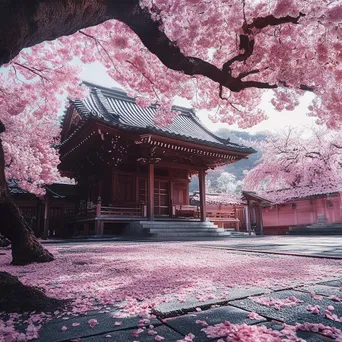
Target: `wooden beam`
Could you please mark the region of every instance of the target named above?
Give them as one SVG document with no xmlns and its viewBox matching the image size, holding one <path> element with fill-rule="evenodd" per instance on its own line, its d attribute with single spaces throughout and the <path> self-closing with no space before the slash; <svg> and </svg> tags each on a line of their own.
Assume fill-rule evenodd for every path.
<svg viewBox="0 0 342 342">
<path fill-rule="evenodd" d="M 148 182 L 147 186 L 148 196 L 148 202 L 147 207 L 148 219 L 152 221 L 153 219 L 154 221 L 154 164 L 152 163 L 150 164 L 148 164 Z"/>
<path fill-rule="evenodd" d="M 202 222 L 205 222 L 206 220 L 206 200 L 205 181 L 205 170 L 202 168 L 201 168 L 198 175 L 199 181 L 200 200 L 200 218 Z"/>
<path fill-rule="evenodd" d="M 151 134 L 150 136 L 150 140 L 155 142 L 156 141 L 160 141 L 173 145 L 174 149 L 176 147 L 180 147 L 180 145 L 183 147 L 188 148 L 192 148 L 197 151 L 198 150 L 202 151 L 202 154 L 204 151 L 209 152 L 215 152 L 222 153 L 222 155 L 226 155 L 237 156 L 242 158 L 246 157 L 252 153 L 250 152 L 240 152 L 231 150 L 228 148 L 223 148 L 211 146 L 206 145 L 205 143 L 201 144 L 201 143 L 185 141 L 181 141 L 177 139 L 169 137 L 156 135 L 157 134 Z"/>
<path fill-rule="evenodd" d="M 165 161 L 166 160 L 162 160 L 158 163 L 158 167 L 165 167 L 171 169 L 182 169 L 194 171 L 199 171 L 200 168 L 201 167 L 190 164 L 179 164 L 171 162 Z"/>
</svg>

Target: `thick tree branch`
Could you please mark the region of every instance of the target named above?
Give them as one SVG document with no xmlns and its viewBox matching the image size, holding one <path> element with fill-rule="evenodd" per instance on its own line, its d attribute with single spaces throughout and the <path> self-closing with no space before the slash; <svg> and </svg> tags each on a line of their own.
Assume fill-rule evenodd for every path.
<svg viewBox="0 0 342 342">
<path fill-rule="evenodd" d="M 172 43 L 160 28 L 160 22 L 152 20 L 151 16 L 147 9 L 142 9 L 139 4 L 139 0 L 11 0 L 0 0 L 0 65 L 8 62 L 18 54 L 23 48 L 32 46 L 46 40 L 52 40 L 61 36 L 72 34 L 83 28 L 100 24 L 109 19 L 116 19 L 128 25 L 138 36 L 147 49 L 158 57 L 163 64 L 170 69 L 182 72 L 188 75 L 202 75 L 223 86 L 235 92 L 251 87 L 262 88 L 277 88 L 277 84 L 270 84 L 266 82 L 250 81 L 241 81 L 247 74 L 234 78 L 231 74 L 231 65 L 235 62 L 244 62 L 252 55 L 255 43 L 251 33 L 253 28 L 260 29 L 265 27 L 290 23 L 297 24 L 302 14 L 295 18 L 288 16 L 281 18 L 276 18 L 271 15 L 263 18 L 256 18 L 249 24 L 245 23 L 242 29 L 244 33 L 240 35 L 240 48 L 243 52 L 226 62 L 221 70 L 210 63 L 198 58 L 184 55 L 176 44 Z M 303 90 L 309 90 L 309 87 L 304 86 Z M 249 71 L 249 75 L 257 72 Z"/>
<path fill-rule="evenodd" d="M 287 16 L 283 17 L 277 18 L 272 15 L 269 15 L 265 17 L 259 17 L 254 19 L 251 24 L 246 24 L 244 28 L 244 32 L 249 32 L 252 28 L 261 29 L 262 29 L 269 26 L 278 26 L 287 23 L 298 24 L 300 18 L 305 16 L 305 14 L 301 13 L 296 17 Z"/>
</svg>

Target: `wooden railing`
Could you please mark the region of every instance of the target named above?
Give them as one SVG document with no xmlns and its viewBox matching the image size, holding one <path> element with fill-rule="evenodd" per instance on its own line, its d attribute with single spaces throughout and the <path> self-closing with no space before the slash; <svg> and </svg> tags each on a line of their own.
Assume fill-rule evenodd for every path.
<svg viewBox="0 0 342 342">
<path fill-rule="evenodd" d="M 173 216 L 178 217 L 186 217 L 199 218 L 200 214 L 200 210 L 199 206 L 187 205 L 174 205 L 173 208 Z"/>
<path fill-rule="evenodd" d="M 143 205 L 128 207 L 123 207 L 103 206 L 101 202 L 101 198 L 99 198 L 96 205 L 90 205 L 88 208 L 77 211 L 71 211 L 69 210 L 65 211 L 65 216 L 67 220 L 83 219 L 92 218 L 109 218 L 142 217 L 147 217 L 147 206 Z"/>
<path fill-rule="evenodd" d="M 144 210 L 143 206 L 141 207 L 119 207 L 105 206 L 101 206 L 100 211 L 99 213 L 101 217 L 105 216 L 124 217 L 144 217 Z"/>
<path fill-rule="evenodd" d="M 236 230 L 239 231 L 240 227 L 240 222 L 239 218 L 236 217 L 236 212 L 234 211 L 214 211 L 212 210 L 207 212 L 207 216 L 210 220 L 211 221 L 215 223 L 220 227 L 224 228 L 225 224 L 229 224 L 230 223 L 234 225 Z"/>
<path fill-rule="evenodd" d="M 69 210 L 65 210 L 65 216 L 66 220 L 68 220 L 76 218 L 88 218 L 95 217 L 96 215 L 96 206 L 95 206 L 93 207 L 92 207 L 80 210 L 77 211 L 68 209 Z"/>
</svg>

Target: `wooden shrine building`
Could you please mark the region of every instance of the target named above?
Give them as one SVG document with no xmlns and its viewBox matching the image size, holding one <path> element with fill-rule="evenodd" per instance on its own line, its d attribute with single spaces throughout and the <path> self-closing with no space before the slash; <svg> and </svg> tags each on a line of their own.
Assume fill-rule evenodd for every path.
<svg viewBox="0 0 342 342">
<path fill-rule="evenodd" d="M 193 110 L 180 107 L 173 107 L 179 113 L 168 127 L 157 126 L 154 122 L 156 107 L 141 108 L 121 90 L 106 88 L 88 83 L 84 84 L 90 88 L 90 94 L 86 99 L 73 101 L 67 110 L 63 121 L 60 151 L 61 160 L 60 169 L 63 174 L 77 179 L 80 201 L 76 211 L 69 213 L 69 225 L 79 228 L 79 234 L 110 234 L 113 229 L 127 229 L 127 223 L 160 220 L 206 221 L 205 188 L 205 174 L 206 170 L 235 162 L 256 151 L 251 148 L 236 144 L 217 136 L 204 127 L 195 114 Z M 192 174 L 199 174 L 200 204 L 198 211 L 189 205 L 189 181 Z"/>
</svg>

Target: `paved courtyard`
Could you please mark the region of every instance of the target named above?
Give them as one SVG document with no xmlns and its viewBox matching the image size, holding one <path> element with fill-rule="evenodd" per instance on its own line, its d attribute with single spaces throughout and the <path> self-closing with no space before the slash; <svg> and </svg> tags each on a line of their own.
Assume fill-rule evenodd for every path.
<svg viewBox="0 0 342 342">
<path fill-rule="evenodd" d="M 281 236 L 263 237 L 258 237 L 231 239 L 220 242 L 217 245 L 208 243 L 209 246 L 217 246 L 220 248 L 237 250 L 242 251 L 253 251 L 261 253 L 267 253 L 310 256 L 329 258 L 337 258 L 342 259 L 342 236 Z"/>
<path fill-rule="evenodd" d="M 9 250 L 0 256 L 0 268 L 20 277 L 25 284 L 39 286 L 50 296 L 57 298 L 69 298 L 72 304 L 64 310 L 47 313 L 0 316 L 0 333 L 7 338 L 0 341 L 27 339 L 39 336 L 38 341 L 244 341 L 336 341 L 342 341 L 342 259 L 342 254 L 338 252 L 342 239 L 338 237 L 257 237 L 204 242 L 101 242 L 58 244 L 49 244 L 48 248 L 55 254 L 56 260 L 49 264 L 16 267 L 9 265 L 10 259 Z M 273 254 L 286 253 L 291 255 Z"/>
</svg>

